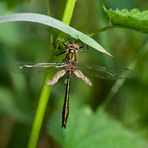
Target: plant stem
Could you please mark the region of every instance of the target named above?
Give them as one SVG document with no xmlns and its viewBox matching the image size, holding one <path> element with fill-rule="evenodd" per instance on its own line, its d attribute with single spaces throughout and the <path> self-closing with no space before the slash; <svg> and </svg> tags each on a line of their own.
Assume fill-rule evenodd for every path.
<svg viewBox="0 0 148 148">
<path fill-rule="evenodd" d="M 127 79 L 122 79 L 120 80 L 121 79 L 117 80 L 111 89 L 107 97 L 106 98 L 106 99 L 102 105 L 101 104 L 102 108 L 107 108 L 107 107 L 110 103 L 115 94 L 117 93 L 122 86 L 126 80 Z M 140 61 L 141 60 L 142 60 L 144 56 L 148 53 L 148 42 L 146 42 L 146 44 L 142 47 L 144 48 L 140 49 L 135 58 L 131 63 L 132 64 L 129 64 L 128 68 L 132 70 L 134 70 L 137 65 Z"/>
<path fill-rule="evenodd" d="M 45 85 L 47 81 L 47 79 L 48 81 L 50 77 L 48 74 L 45 79 L 45 84 L 44 82 L 43 87 L 41 91 L 41 95 L 40 96 L 38 105 L 35 117 L 33 124 L 33 125 L 30 137 L 29 139 L 28 148 L 36 148 L 37 146 L 39 135 L 43 120 L 45 113 L 46 108 L 49 98 L 51 90 L 51 88 L 49 86 Z M 71 20 L 74 9 L 75 4 L 76 0 L 67 0 L 66 6 L 64 12 L 63 19 L 61 20 L 65 23 L 69 25 Z M 61 34 L 58 36 L 61 37 Z M 49 14 L 49 11 L 48 12 Z"/>
<path fill-rule="evenodd" d="M 106 26 L 99 29 L 94 32 L 90 33 L 89 32 L 89 36 L 91 36 L 91 37 L 97 34 L 98 33 L 100 33 L 111 29 L 116 27 L 118 26 L 112 25 L 108 25 L 110 26 Z"/>
<path fill-rule="evenodd" d="M 50 0 L 45 0 L 46 7 L 47 13 L 47 15 L 50 15 Z"/>
<path fill-rule="evenodd" d="M 91 37 L 97 34 L 97 33 L 101 33 L 105 31 L 109 30 L 113 28 L 119 28 L 130 29 L 132 29 L 125 26 L 115 25 L 111 24 L 113 25 L 110 25 L 103 27 L 99 29 L 94 32 L 87 34 Z M 138 31 L 138 30 L 137 29 L 137 31 Z"/>
<path fill-rule="evenodd" d="M 62 21 L 63 22 L 68 25 L 70 24 L 74 9 L 76 1 L 77 0 L 67 0 L 67 1 L 64 12 L 63 16 Z M 58 40 L 62 40 L 65 36 L 65 35 L 62 31 L 62 34 L 61 32 L 57 39 Z"/>
<path fill-rule="evenodd" d="M 49 80 L 49 75 L 47 75 L 45 79 L 45 83 L 43 84 L 43 88 L 42 88 L 40 96 L 38 105 L 34 121 L 30 137 L 28 145 L 28 148 L 36 148 L 37 144 L 40 131 L 44 116 L 46 108 L 49 98 L 50 92 L 51 92 L 51 88 L 48 86 L 44 84 L 48 81 L 46 80 Z"/>
<path fill-rule="evenodd" d="M 66 6 L 64 12 L 63 16 L 62 21 L 63 22 L 68 25 L 70 24 L 74 9 L 76 1 L 77 0 L 67 0 Z"/>
</svg>

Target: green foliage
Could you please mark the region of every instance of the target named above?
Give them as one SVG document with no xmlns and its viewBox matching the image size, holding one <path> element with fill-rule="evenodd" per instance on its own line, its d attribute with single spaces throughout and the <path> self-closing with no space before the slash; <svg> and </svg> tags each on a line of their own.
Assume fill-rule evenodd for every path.
<svg viewBox="0 0 148 148">
<path fill-rule="evenodd" d="M 118 9 L 114 10 L 110 9 L 106 9 L 104 6 L 104 9 L 106 13 L 109 17 L 112 24 L 115 25 L 128 28 L 133 29 L 146 33 L 148 33 L 148 11 L 143 11 L 141 12 L 137 9 L 133 9 L 129 11 L 130 10 L 124 9 L 120 10 Z"/>
<path fill-rule="evenodd" d="M 48 109 L 40 132 L 41 133 L 38 142 L 39 145 L 33 147 L 58 147 L 56 141 L 64 147 L 98 147 L 102 148 L 111 147 L 124 147 L 131 148 L 136 147 L 145 148 L 147 147 L 139 137 L 133 134 L 140 134 L 143 140 L 148 138 L 148 115 L 148 93 L 147 89 L 148 79 L 148 72 L 147 65 L 148 61 L 147 54 L 148 49 L 147 36 L 141 33 L 133 31 L 128 31 L 121 29 L 114 29 L 111 31 L 102 33 L 95 36 L 95 40 L 97 41 L 107 49 L 111 49 L 114 56 L 114 61 L 107 56 L 103 56 L 96 51 L 90 49 L 89 53 L 81 52 L 79 55 L 79 59 L 89 65 L 97 63 L 106 66 L 114 67 L 114 63 L 118 62 L 121 66 L 125 68 L 129 65 L 134 65 L 134 78 L 125 81 L 119 89 L 112 84 L 119 84 L 118 82 L 96 79 L 82 72 L 92 80 L 93 84 L 91 88 L 86 86 L 84 83 L 73 77 L 70 95 L 70 101 L 77 100 L 73 103 L 70 103 L 70 113 L 67 125 L 67 129 L 61 129 L 61 112 L 52 114 L 50 113 L 56 110 L 61 110 L 63 102 L 65 87 L 63 78 L 56 85 L 52 87 Z M 57 36 L 56 32 L 51 29 L 49 33 L 43 25 L 38 25 L 24 22 L 18 23 L 0 24 L 0 104 L 1 104 L 0 109 L 1 116 L 0 121 L 0 147 L 5 147 L 26 148 L 31 131 L 32 125 L 32 120 L 26 123 L 27 118 L 33 119 L 35 114 L 42 85 L 43 79 L 42 75 L 37 72 L 28 75 L 14 74 L 12 73 L 8 74 L 8 70 L 5 66 L 13 61 L 19 60 L 24 61 L 41 62 L 50 59 L 51 50 L 50 46 L 50 35 L 53 34 L 53 37 Z M 80 0 L 82 1 L 77 1 L 71 25 L 72 26 L 84 32 L 90 32 L 101 26 L 106 25 L 106 18 L 102 15 L 99 2 L 96 4 L 89 0 Z M 13 0 L 3 0 L 3 3 L 0 2 L 0 11 L 1 15 L 19 12 L 41 12 L 45 14 L 46 12 L 43 1 L 29 1 L 23 5 L 23 1 Z M 130 8 L 138 7 L 141 10 L 147 7 L 147 0 L 143 1 L 139 1 L 135 0 L 131 1 L 118 2 L 115 0 L 107 0 L 110 2 L 104 1 L 105 5 L 109 6 L 112 8 L 128 8 L 128 5 L 124 5 L 126 2 L 131 3 Z M 52 17 L 61 19 L 65 3 L 65 1 L 59 1 L 52 0 L 48 10 Z M 88 107 L 73 109 L 72 107 L 76 104 L 83 107 L 86 103 L 91 105 L 91 108 L 95 109 L 109 97 L 112 99 L 108 101 L 107 112 L 99 110 L 95 113 Z M 117 122 L 107 114 L 110 114 L 117 117 Z M 49 130 L 47 130 L 47 123 L 48 117 L 50 117 Z M 51 134 L 52 138 L 47 138 L 47 132 Z M 46 102 L 45 94 L 41 101 Z M 12 10 L 8 9 L 8 5 L 14 9 Z M 56 62 L 56 58 L 53 57 L 53 62 Z M 48 72 L 53 73 L 52 68 Z M 38 135 L 40 131 L 35 130 Z M 110 26 L 120 26 L 114 24 Z M 52 12 L 50 12 L 50 7 L 52 8 Z M 139 51 L 144 53 L 140 54 L 139 55 Z M 102 60 L 106 62 L 102 63 L 101 64 Z M 38 119 L 39 115 L 35 117 Z M 39 126 L 36 127 L 39 130 Z M 135 24 L 140 21 L 138 20 Z M 53 138 L 57 141 L 51 139 Z"/>
<path fill-rule="evenodd" d="M 1 103 L 0 108 L 0 112 L 2 112 L 6 114 L 16 120 L 26 121 L 27 117 L 17 106 L 15 103 L 15 98 L 11 91 L 9 89 L 2 87 L 0 87 L 0 105 Z"/>
<path fill-rule="evenodd" d="M 7 2 L 8 8 L 12 8 L 19 4 L 23 3 L 24 2 L 29 0 L 20 0 L 22 1 L 18 0 L 5 0 Z M 1 0 L 3 1 L 5 1 L 3 0 Z"/>
<path fill-rule="evenodd" d="M 21 36 L 21 32 L 17 31 L 19 30 L 19 27 L 15 24 L 6 24 L 4 25 L 5 24 L 1 25 L 0 30 L 1 34 L 0 35 L 0 40 L 4 42 L 5 42 L 5 44 L 9 45 L 13 44 L 17 44 L 16 45 L 20 43 Z M 13 35 L 15 34 L 15 39 Z"/>
<path fill-rule="evenodd" d="M 64 32 L 64 33 L 68 34 L 72 37 L 78 39 L 79 39 L 83 42 L 97 50 L 111 56 L 111 54 L 106 51 L 102 46 L 97 43 L 97 42 L 87 35 L 75 29 L 56 19 L 49 16 L 44 15 L 40 14 L 30 13 L 16 13 L 18 14 L 14 14 L 8 15 L 0 16 L 0 23 L 12 22 L 21 21 L 25 21 L 38 23 L 50 26 Z"/>
<path fill-rule="evenodd" d="M 128 147 L 127 148 L 131 147 L 138 148 L 142 148 L 146 147 L 143 145 L 145 145 L 143 141 L 139 139 L 140 138 L 127 130 L 122 126 L 120 122 L 114 120 L 106 114 L 103 110 L 99 109 L 96 113 L 93 113 L 89 106 L 85 107 L 84 107 L 77 109 L 76 108 L 71 111 L 68 123 L 67 128 L 62 130 L 61 129 L 59 118 L 60 112 L 58 116 L 56 112 L 52 117 L 51 117 L 49 125 L 49 134 L 65 148 L 71 148 L 75 147 L 80 148 L 88 147 L 95 148 L 113 148 L 117 147 L 122 148 Z"/>
</svg>

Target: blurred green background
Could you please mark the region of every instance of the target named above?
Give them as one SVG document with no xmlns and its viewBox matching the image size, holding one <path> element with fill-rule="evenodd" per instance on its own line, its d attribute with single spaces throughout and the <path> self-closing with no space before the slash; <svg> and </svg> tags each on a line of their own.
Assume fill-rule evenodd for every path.
<svg viewBox="0 0 148 148">
<path fill-rule="evenodd" d="M 33 72 L 28 74 L 12 72 L 7 66 L 10 63 L 14 61 L 28 61 L 37 62 L 48 61 L 52 51 L 51 48 L 51 35 L 57 35 L 59 32 L 51 28 L 37 24 L 23 22 L 19 23 L 0 24 L 0 148 L 22 148 L 27 146 L 27 144 L 40 93 L 43 83 L 45 73 L 37 73 Z M 119 28 L 117 28 L 95 35 L 95 40 L 99 42 L 103 47 L 114 55 L 114 58 L 109 57 L 102 54 L 89 48 L 88 52 L 80 53 L 79 58 L 84 62 L 88 64 L 100 64 L 109 67 L 114 67 L 119 66 L 123 68 L 127 67 L 133 63 L 135 59 L 138 61 L 134 69 L 134 76 L 126 81 L 118 91 L 112 98 L 105 110 L 113 118 L 119 121 L 128 129 L 139 135 L 145 142 L 148 138 L 148 65 L 148 53 L 146 52 L 140 57 L 142 52 L 148 49 L 148 40 L 147 35 L 142 33 L 131 30 Z M 148 0 L 124 0 L 120 1 L 114 0 L 105 0 L 100 2 L 99 0 L 77 0 L 71 24 L 71 26 L 85 33 L 89 33 L 94 31 L 101 27 L 108 25 L 109 21 L 102 9 L 102 4 L 109 8 L 120 8 L 118 9 L 126 8 L 130 9 L 135 8 L 142 10 L 146 10 L 148 7 Z M 91 88 L 87 86 L 80 80 L 74 77 L 72 80 L 70 99 L 70 108 L 80 108 L 85 105 L 89 105 L 94 112 L 99 108 L 101 104 L 105 102 L 115 81 L 111 81 L 98 79 L 88 76 L 92 80 L 93 84 Z M 41 131 L 38 147 L 42 148 L 55 147 L 61 147 L 52 137 L 50 137 L 47 131 L 50 115 L 55 111 L 60 112 L 62 108 L 65 90 L 64 79 L 61 79 L 58 83 L 53 86 L 44 121 Z M 36 0 L 0 0 L 0 15 L 9 14 L 19 12 L 30 12 L 47 14 L 47 8 L 46 1 Z M 51 16 L 61 20 L 66 2 L 65 0 L 50 0 L 48 10 Z M 54 75 L 53 71 L 50 72 Z"/>
</svg>

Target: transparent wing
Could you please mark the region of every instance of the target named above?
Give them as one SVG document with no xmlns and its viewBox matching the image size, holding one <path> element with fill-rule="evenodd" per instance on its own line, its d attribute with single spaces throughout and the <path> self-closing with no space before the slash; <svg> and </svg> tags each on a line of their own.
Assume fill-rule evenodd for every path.
<svg viewBox="0 0 148 148">
<path fill-rule="evenodd" d="M 132 76 L 133 75 L 133 71 L 130 70 L 125 68 L 126 69 L 119 69 L 115 70 L 109 69 L 103 66 L 97 65 L 99 66 L 91 66 L 83 65 L 85 66 L 79 65 L 78 67 L 83 70 L 85 71 L 83 72 L 93 77 L 98 78 L 111 80 L 122 79 L 128 78 Z"/>
<path fill-rule="evenodd" d="M 18 62 L 13 62 L 9 64 L 8 65 L 8 69 L 9 67 L 10 71 L 17 72 L 25 72 L 38 71 L 42 71 L 40 72 L 45 71 L 43 72 L 48 71 L 50 70 L 48 69 L 52 67 L 55 68 L 61 68 L 65 66 L 65 63 L 64 62 L 58 63 L 50 63 L 46 62 L 48 63 L 44 62 L 42 63 L 38 63 L 26 62 L 20 61 Z"/>
</svg>

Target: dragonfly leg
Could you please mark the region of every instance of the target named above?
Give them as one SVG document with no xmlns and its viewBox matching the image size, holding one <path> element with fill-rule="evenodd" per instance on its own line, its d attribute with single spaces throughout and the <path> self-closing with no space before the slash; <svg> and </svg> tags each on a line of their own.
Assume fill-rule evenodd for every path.
<svg viewBox="0 0 148 148">
<path fill-rule="evenodd" d="M 47 85 L 53 85 L 62 77 L 66 74 L 66 73 L 65 69 L 63 69 L 59 71 L 53 76 L 52 80 L 48 80 Z"/>
<path fill-rule="evenodd" d="M 90 80 L 79 70 L 75 70 L 74 73 L 77 77 L 82 79 L 85 83 L 91 86 L 92 86 L 92 84 Z"/>
<path fill-rule="evenodd" d="M 67 51 L 62 51 L 54 54 L 57 56 L 59 56 L 65 53 Z"/>
</svg>

